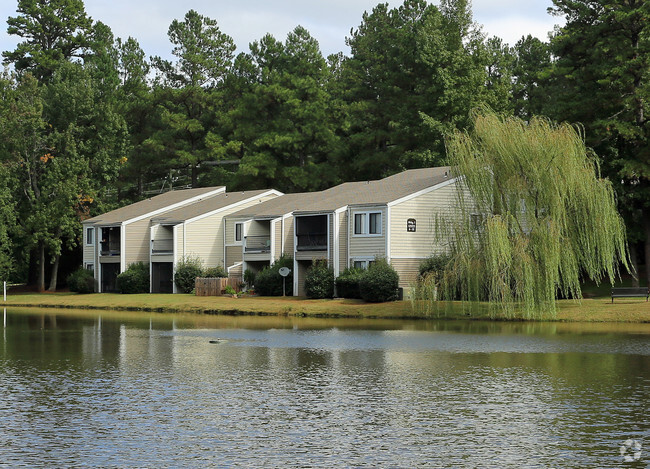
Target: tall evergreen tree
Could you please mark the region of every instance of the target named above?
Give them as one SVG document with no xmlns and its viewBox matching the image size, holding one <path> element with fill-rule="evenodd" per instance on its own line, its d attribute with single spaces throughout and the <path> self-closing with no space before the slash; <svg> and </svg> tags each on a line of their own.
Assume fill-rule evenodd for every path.
<svg viewBox="0 0 650 469">
<path fill-rule="evenodd" d="M 377 178 L 407 168 L 440 164 L 444 159 L 444 135 L 455 128 L 467 126 L 470 110 L 485 100 L 487 77 L 487 56 L 483 51 L 483 37 L 473 22 L 467 2 L 462 0 L 442 2 L 440 9 L 421 0 L 406 0 L 399 8 L 389 9 L 387 4 L 378 4 L 370 14 L 365 13 L 361 24 L 347 40 L 353 56 L 343 62 L 343 75 L 348 91 L 344 96 L 349 105 L 350 120 L 347 129 L 349 147 L 346 160 L 352 162 L 345 177 L 358 178 Z"/>
<path fill-rule="evenodd" d="M 18 45 L 14 51 L 4 51 L 3 55 L 5 63 L 13 63 L 17 72 L 29 71 L 40 80 L 49 79 L 60 62 L 83 57 L 89 44 L 92 20 L 87 14 L 82 0 L 19 0 L 17 8 L 18 16 L 7 18 L 8 27 L 7 32 L 11 35 L 16 35 L 24 39 Z"/>
<path fill-rule="evenodd" d="M 240 95 L 224 119 L 224 126 L 231 131 L 228 136 L 233 150 L 240 150 L 241 158 L 235 182 L 241 187 L 268 187 L 273 186 L 286 191 L 299 191 L 319 189 L 332 183 L 335 176 L 329 165 L 330 154 L 336 149 L 337 139 L 328 90 L 329 68 L 320 51 L 318 43 L 305 28 L 298 26 L 287 37 L 284 43 L 268 35 L 251 44 L 251 53 L 238 56 L 235 73 L 229 80 L 229 90 Z"/>
<path fill-rule="evenodd" d="M 176 64 L 154 56 L 151 63 L 158 71 L 156 95 L 159 109 L 159 126 L 150 138 L 144 141 L 148 151 L 164 155 L 168 161 L 168 168 L 189 168 L 192 188 L 199 185 L 199 172 L 202 162 L 212 160 L 213 155 L 206 141 L 211 139 L 211 132 L 217 112 L 216 107 L 220 97 L 216 92 L 231 65 L 235 48 L 233 39 L 220 31 L 215 20 L 200 15 L 191 9 L 185 16 L 183 21 L 174 20 L 168 30 L 169 39 L 174 46 L 172 53 L 178 58 Z"/>
<path fill-rule="evenodd" d="M 566 18 L 566 24 L 556 32 L 551 42 L 552 53 L 557 57 L 552 79 L 554 101 L 552 110 L 554 118 L 583 124 L 588 145 L 594 148 L 603 161 L 603 171 L 616 183 L 621 209 L 626 215 L 631 234 L 642 232 L 645 244 L 646 271 L 647 279 L 650 285 L 650 209 L 650 135 L 646 107 L 650 94 L 648 75 L 650 71 L 650 4 L 642 0 L 554 0 L 553 14 Z"/>
</svg>

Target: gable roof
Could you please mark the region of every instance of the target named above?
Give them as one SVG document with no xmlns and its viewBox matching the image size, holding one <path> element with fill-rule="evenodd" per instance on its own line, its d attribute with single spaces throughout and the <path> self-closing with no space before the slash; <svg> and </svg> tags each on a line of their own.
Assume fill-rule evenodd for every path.
<svg viewBox="0 0 650 469">
<path fill-rule="evenodd" d="M 242 218 L 250 217 L 257 218 L 275 218 L 291 213 L 331 212 L 349 205 L 384 205 L 452 179 L 451 167 L 439 167 L 408 170 L 380 180 L 353 182 L 344 183 L 322 191 L 316 192 L 286 194 L 253 207 L 249 207 L 228 216 Z"/>
<path fill-rule="evenodd" d="M 272 193 L 282 195 L 274 190 L 263 189 L 265 190 L 259 190 L 236 192 L 230 192 L 222 193 L 177 209 L 165 212 L 151 220 L 155 223 L 170 224 L 178 224 L 209 213 L 215 211 L 225 208 L 231 205 L 239 203 L 255 197 Z"/>
<path fill-rule="evenodd" d="M 297 210 L 319 196 L 320 192 L 313 192 L 309 193 L 296 193 L 283 195 L 255 206 L 248 207 L 229 215 L 228 218 L 245 218 L 249 217 L 262 218 L 277 218 Z"/>
<path fill-rule="evenodd" d="M 452 179 L 451 168 L 448 166 L 444 167 L 426 168 L 408 170 L 380 180 L 344 183 L 321 192 L 319 196 L 300 208 L 297 213 L 333 211 L 348 205 L 369 205 L 373 204 L 382 205 L 386 204 Z"/>
<path fill-rule="evenodd" d="M 169 191 L 151 198 L 134 203 L 83 221 L 84 225 L 88 223 L 99 225 L 117 224 L 137 218 L 155 214 L 165 210 L 168 206 L 170 210 L 177 208 L 179 204 L 184 205 L 225 192 L 225 186 L 212 187 Z"/>
</svg>

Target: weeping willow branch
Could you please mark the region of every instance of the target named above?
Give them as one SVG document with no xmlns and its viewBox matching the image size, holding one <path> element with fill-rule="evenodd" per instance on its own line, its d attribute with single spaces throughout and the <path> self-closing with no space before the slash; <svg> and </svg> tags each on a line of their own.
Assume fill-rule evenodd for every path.
<svg viewBox="0 0 650 469">
<path fill-rule="evenodd" d="M 457 132 L 448 139 L 447 148 L 451 163 L 464 189 L 457 191 L 460 217 L 438 217 L 436 231 L 440 242 L 447 240 L 452 259 L 439 282 L 442 298 L 487 301 L 510 316 L 517 310 L 523 311 L 523 317 L 530 318 L 555 314 L 555 301 L 560 293 L 564 297 L 581 298 L 580 282 L 583 275 L 598 282 L 606 278 L 612 283 L 618 275 L 618 266 L 622 265 L 629 270 L 624 224 L 616 209 L 613 187 L 609 181 L 601 178 L 597 160 L 585 147 L 581 130 L 566 124 L 557 125 L 544 118 L 534 118 L 530 123 L 514 117 L 501 117 L 486 109 L 475 111 L 473 133 Z"/>
</svg>

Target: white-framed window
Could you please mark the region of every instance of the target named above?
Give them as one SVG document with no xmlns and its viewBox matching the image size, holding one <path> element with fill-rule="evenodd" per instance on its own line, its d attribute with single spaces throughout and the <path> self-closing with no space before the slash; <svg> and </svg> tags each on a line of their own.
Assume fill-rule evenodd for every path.
<svg viewBox="0 0 650 469">
<path fill-rule="evenodd" d="M 382 212 L 362 212 L 354 214 L 354 226 L 353 231 L 354 235 L 363 236 L 378 236 L 382 234 Z"/>
<path fill-rule="evenodd" d="M 93 272 L 94 272 L 94 264 L 92 263 L 85 263 L 85 269 L 90 271 Z"/>
<path fill-rule="evenodd" d="M 85 232 L 85 244 L 89 246 L 95 245 L 94 244 L 94 228 L 92 227 L 86 227 Z"/>
<path fill-rule="evenodd" d="M 353 268 L 358 269 L 368 269 L 371 265 L 375 263 L 374 259 L 367 258 L 363 259 L 361 258 L 357 258 L 359 259 L 352 259 L 351 262 Z"/>
<path fill-rule="evenodd" d="M 243 237 L 243 223 L 235 223 L 234 226 L 234 237 L 235 241 L 240 242 L 242 241 Z"/>
</svg>

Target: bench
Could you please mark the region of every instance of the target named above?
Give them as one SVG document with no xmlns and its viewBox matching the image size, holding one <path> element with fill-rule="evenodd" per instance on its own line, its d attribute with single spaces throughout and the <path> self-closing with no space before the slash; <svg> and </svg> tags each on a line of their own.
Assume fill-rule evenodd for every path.
<svg viewBox="0 0 650 469">
<path fill-rule="evenodd" d="M 645 297 L 647 302 L 650 295 L 650 289 L 647 287 L 626 287 L 624 288 L 612 288 L 611 292 L 612 302 L 613 303 L 615 297 Z"/>
</svg>

